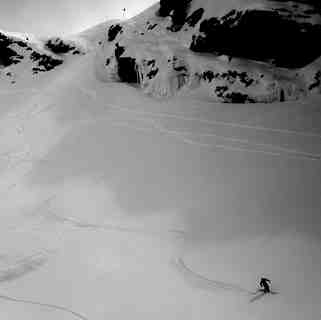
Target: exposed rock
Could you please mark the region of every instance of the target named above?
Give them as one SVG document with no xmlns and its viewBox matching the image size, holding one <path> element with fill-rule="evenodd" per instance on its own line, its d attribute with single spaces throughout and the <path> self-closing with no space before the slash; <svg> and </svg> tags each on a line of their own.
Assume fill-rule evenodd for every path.
<svg viewBox="0 0 321 320">
<path fill-rule="evenodd" d="M 80 54 L 82 53 L 84 54 L 77 46 L 70 41 L 68 41 L 61 39 L 57 37 L 57 38 L 50 39 L 45 42 L 45 47 L 55 54 L 59 55 L 66 54 L 70 52 L 74 55 Z"/>
<path fill-rule="evenodd" d="M 122 30 L 122 27 L 118 24 L 114 25 L 113 25 L 109 28 L 108 33 L 108 41 L 113 41 Z"/>
<path fill-rule="evenodd" d="M 225 10 L 223 1 L 221 10 L 217 10 L 216 3 L 202 0 L 186 0 L 178 2 L 161 0 L 159 8 L 122 24 L 121 31 L 114 29 L 116 43 L 106 42 L 101 48 L 101 73 L 104 80 L 120 81 L 139 84 L 144 92 L 156 97 L 169 97 L 177 94 L 184 95 L 196 94 L 205 95 L 215 101 L 230 103 L 243 103 L 285 101 L 300 99 L 312 91 L 321 91 L 321 67 L 321 63 L 312 62 L 321 55 L 320 45 L 317 40 L 321 34 L 321 6 L 313 5 L 311 1 L 281 1 L 260 0 L 252 6 L 242 2 L 234 9 Z M 226 0 L 230 6 L 232 1 Z"/>
<path fill-rule="evenodd" d="M 35 51 L 33 51 L 30 56 L 30 59 L 35 62 L 37 62 L 37 67 L 33 67 L 33 69 L 32 69 L 34 73 L 41 72 L 43 72 L 51 70 L 60 65 L 63 63 L 63 60 L 56 59 L 50 56 L 43 54 L 41 54 Z"/>
<path fill-rule="evenodd" d="M 321 38 L 321 25 L 308 22 L 298 22 L 295 17 L 285 15 L 279 10 L 247 10 L 243 12 L 234 10 L 231 11 L 226 15 L 220 18 L 215 17 L 202 21 L 199 30 L 199 34 L 193 38 L 190 48 L 196 52 L 205 52 L 214 53 L 220 55 L 226 55 L 267 62 L 272 61 L 275 66 L 287 68 L 301 68 L 313 61 L 321 55 L 321 44 L 315 40 Z"/>
<path fill-rule="evenodd" d="M 321 86 L 321 70 L 320 70 L 318 71 L 317 71 L 314 77 L 314 82 L 309 85 L 309 89 L 310 91 L 316 88 L 320 88 Z"/>
<path fill-rule="evenodd" d="M 137 71 L 137 66 L 136 61 L 134 58 L 126 57 L 122 57 L 118 58 L 118 75 L 121 81 L 128 83 L 139 83 L 139 77 Z"/>
<path fill-rule="evenodd" d="M 204 13 L 204 9 L 202 8 L 200 8 L 196 10 L 188 17 L 187 16 L 186 23 L 191 27 L 195 27 L 197 23 L 201 20 Z"/>
<path fill-rule="evenodd" d="M 172 24 L 170 28 L 171 31 L 176 32 L 180 30 L 185 23 L 186 18 L 188 14 L 189 7 L 192 0 L 182 0 L 178 1 L 166 0 L 160 0 L 160 6 L 159 13 L 158 11 L 159 16 L 164 17 L 171 16 L 172 20 Z"/>
<path fill-rule="evenodd" d="M 0 33 L 0 66 L 7 67 L 13 64 L 16 64 L 20 62 L 24 57 L 16 52 L 12 47 L 12 45 L 17 44 L 15 45 L 21 46 L 21 42 L 17 41 L 15 41 L 4 34 Z"/>
</svg>

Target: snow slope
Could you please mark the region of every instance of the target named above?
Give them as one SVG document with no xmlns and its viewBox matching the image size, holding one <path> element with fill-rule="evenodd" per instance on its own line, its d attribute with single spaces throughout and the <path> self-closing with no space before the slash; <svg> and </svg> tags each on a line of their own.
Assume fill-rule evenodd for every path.
<svg viewBox="0 0 321 320">
<path fill-rule="evenodd" d="M 0 78 L 0 233 L 0 318 L 5 319 L 59 320 L 80 319 L 208 319 L 280 319 L 285 320 L 318 319 L 320 315 L 321 281 L 320 193 L 321 181 L 321 119 L 320 96 L 313 95 L 301 101 L 270 104 L 223 104 L 199 99 L 199 95 L 177 96 L 171 99 L 156 100 L 146 95 L 136 87 L 116 82 L 102 82 L 103 72 L 97 68 L 97 53 L 93 50 L 84 55 L 76 55 L 58 67 L 35 77 L 28 71 L 14 85 Z M 260 297 L 255 295 L 259 276 L 270 277 L 275 295 Z"/>
<path fill-rule="evenodd" d="M 78 35 L 73 35 L 62 37 L 38 38 L 30 34 L 14 33 L 0 30 L 0 79 L 10 87 L 13 85 L 19 86 L 19 82 L 33 81 L 35 79 L 41 78 L 41 74 L 51 71 L 75 59 L 80 55 L 83 55 L 97 48 L 105 30 L 109 25 L 109 23 L 96 26 L 93 30 L 88 30 Z"/>
<path fill-rule="evenodd" d="M 99 56 L 100 62 L 98 68 L 105 81 L 118 81 L 138 84 L 145 93 L 158 97 L 166 97 L 175 95 L 188 96 L 192 93 L 216 101 L 240 103 L 284 101 L 301 99 L 312 92 L 320 92 L 320 62 L 321 48 L 317 40 L 321 34 L 321 12 L 319 6 L 313 3 L 296 1 L 289 2 L 264 0 L 246 1 L 235 0 L 225 1 L 187 0 L 179 2 L 162 0 L 138 16 L 127 21 L 115 24 L 110 28 Z"/>
</svg>

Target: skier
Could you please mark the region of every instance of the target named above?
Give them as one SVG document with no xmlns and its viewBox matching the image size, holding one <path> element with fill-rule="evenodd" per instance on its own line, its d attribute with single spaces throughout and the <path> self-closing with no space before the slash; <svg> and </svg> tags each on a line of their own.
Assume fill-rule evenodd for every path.
<svg viewBox="0 0 321 320">
<path fill-rule="evenodd" d="M 271 281 L 269 279 L 265 278 L 261 278 L 260 283 L 260 287 L 263 288 L 263 292 L 265 293 L 269 293 L 271 292 L 269 283 L 271 283 Z"/>
</svg>

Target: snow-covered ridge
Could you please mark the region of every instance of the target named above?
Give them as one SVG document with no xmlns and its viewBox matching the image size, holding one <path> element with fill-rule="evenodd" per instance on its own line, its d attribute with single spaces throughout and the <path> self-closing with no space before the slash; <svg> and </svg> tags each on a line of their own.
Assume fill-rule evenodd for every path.
<svg viewBox="0 0 321 320">
<path fill-rule="evenodd" d="M 159 4 L 153 6 L 138 16 L 122 23 L 117 23 L 110 27 L 101 50 L 98 54 L 99 60 L 98 67 L 99 77 L 107 81 L 120 81 L 139 84 L 145 92 L 154 96 L 165 97 L 179 94 L 186 95 L 201 95 L 225 102 L 266 102 L 295 100 L 305 96 L 312 91 L 320 92 L 321 47 L 316 41 L 321 35 L 321 9 L 312 1 L 271 1 L 233 0 L 225 1 L 185 0 L 178 3 L 171 1 L 161 0 Z"/>
<path fill-rule="evenodd" d="M 36 36 L 14 32 L 0 31 L 0 77 L 3 79 L 8 80 L 13 84 L 25 73 L 31 74 L 32 76 L 56 69 L 59 66 L 73 57 L 86 54 L 91 48 L 86 39 L 77 36 L 63 38 L 59 37 L 43 38 L 36 38 Z"/>
</svg>

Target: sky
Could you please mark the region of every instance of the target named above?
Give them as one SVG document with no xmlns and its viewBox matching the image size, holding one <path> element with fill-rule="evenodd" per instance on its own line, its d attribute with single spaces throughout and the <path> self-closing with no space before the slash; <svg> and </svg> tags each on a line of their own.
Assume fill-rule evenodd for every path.
<svg viewBox="0 0 321 320">
<path fill-rule="evenodd" d="M 0 0 L 0 29 L 8 31 L 32 33 L 36 35 L 42 35 L 69 34 L 84 30 L 99 23 L 110 19 L 119 18 L 124 18 L 122 9 L 126 7 L 126 19 L 140 12 L 157 1 L 155 0 L 136 0 L 132 1 L 124 0 L 28 0 Z"/>
</svg>

